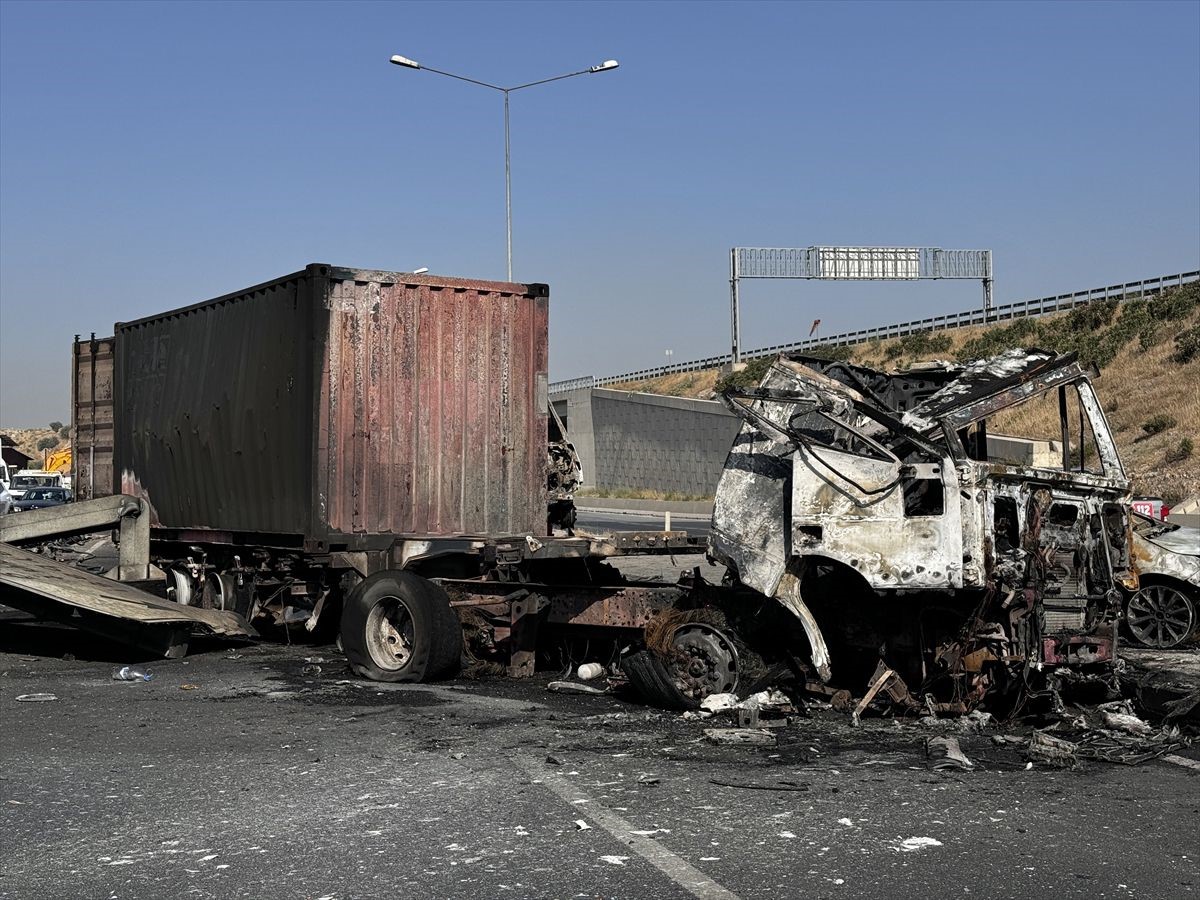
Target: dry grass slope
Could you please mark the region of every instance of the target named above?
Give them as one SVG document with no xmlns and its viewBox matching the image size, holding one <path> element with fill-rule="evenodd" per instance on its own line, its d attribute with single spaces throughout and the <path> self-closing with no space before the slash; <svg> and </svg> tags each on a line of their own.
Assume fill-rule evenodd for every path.
<svg viewBox="0 0 1200 900">
<path fill-rule="evenodd" d="M 1191 285 L 1155 300 L 1116 304 L 1097 304 L 1077 311 L 1009 325 L 955 329 L 922 336 L 857 344 L 838 353 L 854 362 L 882 369 L 902 369 L 916 362 L 937 358 L 955 360 L 991 354 L 1011 346 L 1042 346 L 1063 352 L 1077 350 L 1085 362 L 1096 362 L 1102 369 L 1095 385 L 1136 493 L 1161 496 L 1172 503 L 1200 494 L 1200 352 L 1185 362 L 1176 358 L 1183 344 L 1176 337 L 1190 334 L 1193 342 L 1200 341 L 1200 286 Z M 710 397 L 719 380 L 716 369 L 620 385 L 613 388 L 692 397 Z M 1020 422 L 1034 437 L 1057 433 L 1056 413 L 1048 408 Z M 1153 434 L 1143 427 L 1157 416 L 1165 427 Z"/>
</svg>

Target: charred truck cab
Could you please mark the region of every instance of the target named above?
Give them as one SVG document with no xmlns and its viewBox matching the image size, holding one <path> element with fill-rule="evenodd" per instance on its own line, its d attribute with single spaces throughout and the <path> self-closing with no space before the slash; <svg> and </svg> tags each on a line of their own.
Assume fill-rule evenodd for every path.
<svg viewBox="0 0 1200 900">
<path fill-rule="evenodd" d="M 1128 480 L 1088 375 L 1074 358 L 1037 350 L 1017 350 L 960 366 L 941 362 L 894 374 L 801 356 L 779 358 L 756 390 L 726 392 L 725 403 L 745 421 L 728 457 L 717 491 L 709 549 L 711 559 L 728 567 L 730 582 L 777 601 L 804 627 L 816 676 L 856 690 L 889 674 L 889 694 L 915 706 L 914 694 L 947 711 L 969 708 L 995 689 L 1053 690 L 1060 667 L 1086 679 L 1091 671 L 1102 677 L 1114 657 L 1121 585 L 1136 585 L 1129 558 Z"/>
</svg>

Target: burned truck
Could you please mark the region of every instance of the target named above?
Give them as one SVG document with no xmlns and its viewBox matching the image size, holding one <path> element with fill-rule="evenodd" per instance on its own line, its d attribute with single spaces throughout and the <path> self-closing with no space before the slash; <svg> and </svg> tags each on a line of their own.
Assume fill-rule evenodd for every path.
<svg viewBox="0 0 1200 900">
<path fill-rule="evenodd" d="M 777 602 L 803 630 L 814 680 L 844 685 L 856 692 L 885 681 L 895 699 L 965 710 L 993 691 L 1054 690 L 1053 672 L 1101 673 L 1114 657 L 1122 598 L 1118 586 L 1137 587 L 1129 554 L 1129 483 L 1088 374 L 1073 356 L 1015 349 L 994 358 L 964 364 L 930 364 L 896 374 L 802 356 L 780 357 L 756 389 L 726 392 L 725 402 L 744 422 L 727 459 L 716 495 L 708 553 L 728 569 L 728 585 Z"/>
<path fill-rule="evenodd" d="M 382 681 L 444 678 L 461 667 L 525 677 L 564 644 L 621 666 L 636 689 L 663 705 L 694 706 L 708 693 L 749 690 L 790 677 L 815 691 L 885 692 L 898 702 L 964 710 L 994 692 L 1053 690 L 1055 671 L 1090 673 L 1114 659 L 1120 583 L 1130 587 L 1128 483 L 1087 374 L 1074 359 L 1033 349 L 965 365 L 933 364 L 897 374 L 799 356 L 778 358 L 758 388 L 727 393 L 726 404 L 744 420 L 720 479 L 707 546 L 681 532 L 593 535 L 574 528 L 569 496 L 581 478 L 577 455 L 547 402 L 548 289 L 544 286 L 312 265 L 298 272 L 200 303 L 118 325 L 112 338 L 76 340 L 74 354 L 75 483 L 81 498 L 127 493 L 149 512 L 150 559 L 164 574 L 163 593 L 182 604 L 237 613 L 264 631 L 300 629 L 338 637 L 355 672 Z M 629 581 L 607 560 L 629 553 L 705 553 L 727 571 L 722 584 L 707 583 L 697 567 L 675 584 Z"/>
</svg>

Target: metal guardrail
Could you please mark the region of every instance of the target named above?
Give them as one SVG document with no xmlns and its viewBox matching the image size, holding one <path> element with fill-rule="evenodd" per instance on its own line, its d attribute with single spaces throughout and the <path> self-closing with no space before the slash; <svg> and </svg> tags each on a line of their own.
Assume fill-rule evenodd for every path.
<svg viewBox="0 0 1200 900">
<path fill-rule="evenodd" d="M 1072 309 L 1092 303 L 1110 300 L 1127 301 L 1200 280 L 1199 270 L 1033 299 L 994 306 L 986 319 L 982 310 L 976 309 L 794 342 L 745 351 L 742 355 L 745 359 L 784 352 L 793 352 L 819 347 L 861 343 L 871 340 L 903 337 L 916 332 L 956 328 L 994 323 L 1029 317 L 1038 317 Z M 732 355 L 727 354 L 604 377 L 587 376 L 549 384 L 550 393 L 562 393 L 570 390 L 643 380 L 671 374 L 699 371 L 719 367 L 732 362 Z"/>
</svg>

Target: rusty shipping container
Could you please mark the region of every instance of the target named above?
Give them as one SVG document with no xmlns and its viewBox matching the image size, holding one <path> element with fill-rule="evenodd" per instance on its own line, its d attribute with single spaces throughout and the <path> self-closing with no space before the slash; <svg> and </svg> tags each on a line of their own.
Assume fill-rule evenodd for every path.
<svg viewBox="0 0 1200 900">
<path fill-rule="evenodd" d="M 114 338 L 96 339 L 93 334 L 88 340 L 76 337 L 73 347 L 72 410 L 72 487 L 78 501 L 111 495 L 114 487 L 113 460 L 113 384 Z"/>
<path fill-rule="evenodd" d="M 198 304 L 115 326 L 113 488 L 148 498 L 158 528 L 225 533 L 230 541 L 248 539 L 315 550 L 382 548 L 393 535 L 516 534 L 546 532 L 548 287 L 312 265 L 297 273 Z M 80 381 L 95 358 L 76 347 L 76 416 L 89 400 Z"/>
</svg>

